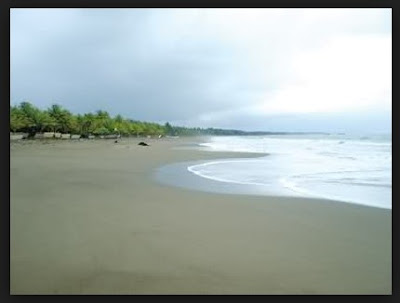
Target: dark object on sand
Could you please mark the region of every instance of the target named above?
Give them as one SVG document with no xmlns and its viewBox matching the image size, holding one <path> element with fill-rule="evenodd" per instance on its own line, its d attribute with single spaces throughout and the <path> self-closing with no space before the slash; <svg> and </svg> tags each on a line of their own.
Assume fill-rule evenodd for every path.
<svg viewBox="0 0 400 303">
<path fill-rule="evenodd" d="M 139 144 L 138 142 L 138 145 L 145 146 L 150 146 L 148 144 L 144 142 L 140 142 Z"/>
<path fill-rule="evenodd" d="M 118 140 L 115 140 L 114 143 L 118 143 Z"/>
</svg>

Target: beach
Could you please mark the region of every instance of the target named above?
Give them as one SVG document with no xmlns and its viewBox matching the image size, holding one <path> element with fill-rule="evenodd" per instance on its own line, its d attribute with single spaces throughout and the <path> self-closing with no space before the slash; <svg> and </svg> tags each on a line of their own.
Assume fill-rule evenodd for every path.
<svg viewBox="0 0 400 303">
<path fill-rule="evenodd" d="M 159 167 L 172 163 L 227 158 L 260 157 L 252 153 L 213 152 L 188 148 L 202 140 L 197 138 L 129 139 L 122 138 L 117 144 L 113 140 L 21 141 L 10 145 L 10 294 L 392 294 L 392 210 L 326 200 L 217 193 L 187 189 L 156 182 L 154 175 Z M 138 141 L 146 141 L 150 146 L 138 146 Z"/>
</svg>

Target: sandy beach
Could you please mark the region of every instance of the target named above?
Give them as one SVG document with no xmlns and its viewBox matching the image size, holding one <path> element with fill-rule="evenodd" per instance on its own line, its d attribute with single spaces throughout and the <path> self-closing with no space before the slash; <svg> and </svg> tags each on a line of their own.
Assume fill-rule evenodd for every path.
<svg viewBox="0 0 400 303">
<path fill-rule="evenodd" d="M 224 194 L 185 189 L 156 182 L 154 172 L 161 166 L 170 163 L 236 157 L 256 157 L 256 154 L 213 152 L 184 148 L 196 142 L 196 138 L 147 140 L 149 147 L 138 146 L 139 139 L 108 140 L 24 142 L 10 144 L 10 294 L 392 294 L 392 215 L 390 210 L 324 200 Z"/>
</svg>

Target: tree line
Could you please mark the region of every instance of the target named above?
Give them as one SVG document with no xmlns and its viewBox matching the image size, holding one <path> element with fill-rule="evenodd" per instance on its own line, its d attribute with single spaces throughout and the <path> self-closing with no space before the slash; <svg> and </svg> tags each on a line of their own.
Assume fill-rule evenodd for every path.
<svg viewBox="0 0 400 303">
<path fill-rule="evenodd" d="M 10 130 L 13 132 L 19 132 L 28 133 L 31 138 L 37 133 L 50 132 L 57 132 L 65 134 L 76 134 L 82 137 L 87 137 L 91 135 L 99 136 L 100 135 L 119 134 L 123 136 L 185 136 L 208 135 L 218 136 L 219 135 L 228 136 L 251 135 L 286 134 L 282 132 L 266 132 L 262 131 L 250 132 L 232 129 L 207 128 L 191 127 L 173 126 L 168 122 L 163 125 L 151 122 L 146 122 L 125 118 L 118 114 L 112 118 L 107 111 L 99 110 L 93 113 L 75 114 L 57 104 L 53 104 L 49 108 L 42 110 L 28 102 L 23 102 L 14 106 L 10 106 Z"/>
<path fill-rule="evenodd" d="M 15 106 L 10 106 L 10 130 L 13 132 L 21 132 L 28 133 L 32 136 L 37 133 L 48 132 L 56 132 L 73 134 L 77 134 L 86 137 L 90 135 L 103 135 L 114 134 L 144 136 L 167 135 L 166 127 L 157 123 L 138 121 L 127 119 L 119 115 L 112 117 L 107 111 L 99 110 L 94 113 L 74 114 L 60 105 L 56 104 L 51 105 L 48 109 L 42 110 L 28 102 L 23 102 Z"/>
<path fill-rule="evenodd" d="M 28 133 L 31 138 L 37 133 L 50 132 L 57 132 L 65 134 L 77 134 L 83 137 L 114 134 L 119 134 L 123 136 L 188 136 L 199 135 L 240 134 L 236 131 L 208 128 L 209 129 L 197 128 L 192 128 L 177 126 L 173 126 L 168 122 L 163 125 L 156 123 L 139 121 L 125 118 L 120 115 L 113 117 L 106 111 L 100 110 L 93 113 L 75 114 L 57 104 L 53 104 L 49 108 L 42 110 L 29 102 L 23 102 L 14 106 L 10 106 L 10 131 L 17 132 Z"/>
</svg>

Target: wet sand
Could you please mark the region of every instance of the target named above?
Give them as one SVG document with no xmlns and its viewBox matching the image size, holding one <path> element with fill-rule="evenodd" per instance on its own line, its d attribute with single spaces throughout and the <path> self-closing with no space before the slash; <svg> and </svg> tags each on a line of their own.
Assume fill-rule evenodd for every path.
<svg viewBox="0 0 400 303">
<path fill-rule="evenodd" d="M 166 185 L 155 181 L 154 174 L 158 167 L 169 163 L 229 157 L 254 157 L 254 154 L 216 153 L 174 147 L 194 144 L 196 139 L 176 139 L 144 140 L 152 145 L 148 147 L 137 146 L 137 139 L 123 139 L 115 145 L 114 140 L 71 141 L 43 143 L 37 142 L 11 143 L 10 148 L 10 268 L 11 294 L 392 294 L 391 210 L 322 200 L 224 194 L 198 191 Z"/>
</svg>

